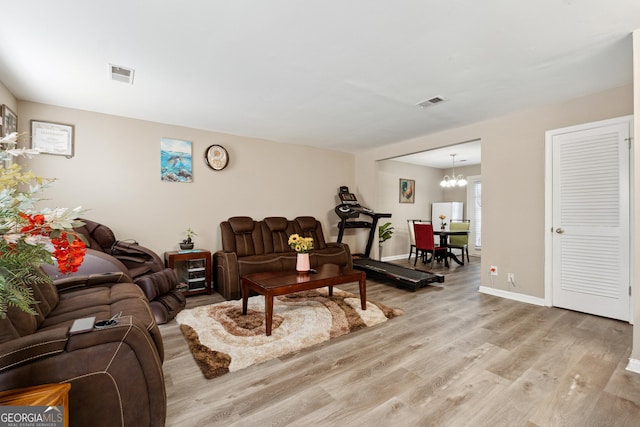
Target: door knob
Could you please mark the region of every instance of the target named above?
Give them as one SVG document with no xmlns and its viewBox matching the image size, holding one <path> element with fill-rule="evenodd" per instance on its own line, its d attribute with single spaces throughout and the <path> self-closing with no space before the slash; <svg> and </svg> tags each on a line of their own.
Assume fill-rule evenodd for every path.
<svg viewBox="0 0 640 427">
<path fill-rule="evenodd" d="M 561 234 L 565 233 L 564 232 L 564 229 L 560 228 L 556 228 L 556 233 Z"/>
</svg>

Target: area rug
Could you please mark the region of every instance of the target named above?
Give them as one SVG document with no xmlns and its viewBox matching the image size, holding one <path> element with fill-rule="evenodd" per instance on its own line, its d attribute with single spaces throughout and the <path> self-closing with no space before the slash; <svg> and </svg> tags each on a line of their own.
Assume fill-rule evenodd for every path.
<svg viewBox="0 0 640 427">
<path fill-rule="evenodd" d="M 265 336 L 264 296 L 249 297 L 247 316 L 242 316 L 242 300 L 230 301 L 183 310 L 176 317 L 194 358 L 206 378 L 210 379 L 307 348 L 312 346 L 366 327 L 370 327 L 402 314 L 400 310 L 372 301 L 367 301 L 367 310 L 360 309 L 360 296 L 334 288 L 333 296 L 329 297 L 326 288 L 279 297 L 275 298 L 271 336 Z"/>
</svg>

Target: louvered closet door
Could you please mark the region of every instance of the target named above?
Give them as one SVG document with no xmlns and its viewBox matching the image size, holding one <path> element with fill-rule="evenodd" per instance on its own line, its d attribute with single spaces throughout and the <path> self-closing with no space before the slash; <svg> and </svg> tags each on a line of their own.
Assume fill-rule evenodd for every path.
<svg viewBox="0 0 640 427">
<path fill-rule="evenodd" d="M 630 121 L 557 135 L 553 136 L 553 231 L 553 304 L 555 306 L 622 320 L 630 320 L 629 299 L 629 157 L 628 140 L 630 132 Z"/>
</svg>

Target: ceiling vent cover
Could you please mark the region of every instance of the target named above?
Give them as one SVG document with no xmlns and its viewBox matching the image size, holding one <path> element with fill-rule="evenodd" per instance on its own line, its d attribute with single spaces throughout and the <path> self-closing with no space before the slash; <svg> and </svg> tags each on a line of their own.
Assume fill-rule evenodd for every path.
<svg viewBox="0 0 640 427">
<path fill-rule="evenodd" d="M 133 84 L 134 73 L 134 69 L 120 66 L 112 64 L 109 64 L 109 69 L 110 75 L 112 80 L 126 83 Z"/>
<path fill-rule="evenodd" d="M 440 96 L 436 96 L 431 98 L 424 101 L 418 103 L 417 105 L 423 108 L 437 104 L 446 101 L 446 99 Z"/>
</svg>

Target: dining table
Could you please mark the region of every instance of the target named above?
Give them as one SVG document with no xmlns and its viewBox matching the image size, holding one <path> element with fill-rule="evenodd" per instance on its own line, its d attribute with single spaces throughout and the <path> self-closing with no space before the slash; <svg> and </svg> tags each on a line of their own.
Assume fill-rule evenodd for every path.
<svg viewBox="0 0 640 427">
<path fill-rule="evenodd" d="M 440 247 L 447 247 L 449 238 L 449 236 L 456 235 L 469 235 L 471 230 L 438 230 L 434 229 L 434 235 L 438 235 L 440 240 Z M 455 262 L 460 265 L 464 265 L 464 261 L 462 261 L 449 249 L 446 253 L 444 261 L 445 261 L 445 267 L 449 267 L 448 259 L 451 259 Z"/>
</svg>

